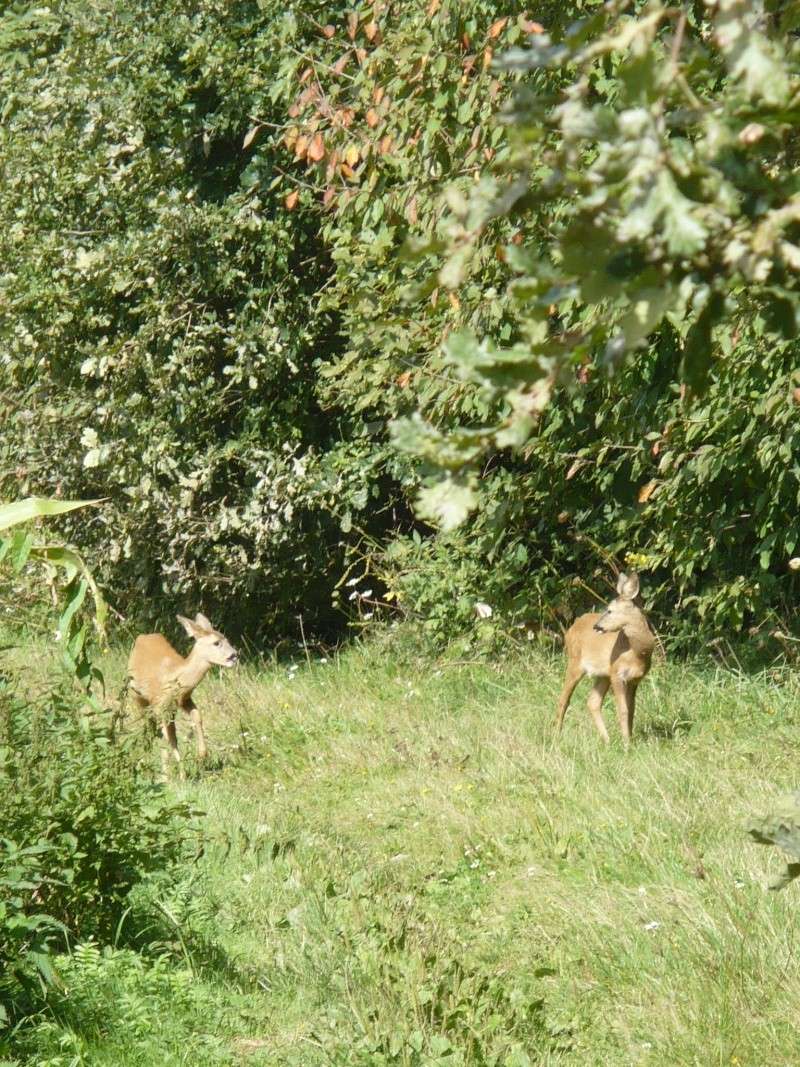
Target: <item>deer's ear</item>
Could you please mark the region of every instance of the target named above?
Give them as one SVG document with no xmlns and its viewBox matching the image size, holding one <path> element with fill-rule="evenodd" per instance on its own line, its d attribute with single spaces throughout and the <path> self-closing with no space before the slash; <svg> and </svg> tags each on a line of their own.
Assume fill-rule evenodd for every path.
<svg viewBox="0 0 800 1067">
<path fill-rule="evenodd" d="M 195 617 L 195 623 L 202 628 L 212 632 L 213 626 L 207 617 L 203 613 L 198 612 Z"/>
<path fill-rule="evenodd" d="M 617 585 L 617 591 L 619 595 L 628 599 L 633 599 L 639 594 L 640 584 L 639 577 L 636 572 L 624 573 L 620 574 Z"/>
<path fill-rule="evenodd" d="M 195 622 L 181 615 L 177 615 L 176 617 L 190 637 L 197 639 L 200 635 L 201 632 Z"/>
</svg>

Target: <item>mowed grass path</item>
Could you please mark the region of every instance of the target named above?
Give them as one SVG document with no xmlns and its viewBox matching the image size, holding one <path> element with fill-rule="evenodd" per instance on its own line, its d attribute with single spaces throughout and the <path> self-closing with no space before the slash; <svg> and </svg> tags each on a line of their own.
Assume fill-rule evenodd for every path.
<svg viewBox="0 0 800 1067">
<path fill-rule="evenodd" d="M 797 690 L 793 683 L 680 665 L 657 665 L 641 688 L 633 748 L 624 752 L 613 720 L 611 749 L 602 747 L 585 710 L 586 683 L 577 691 L 560 744 L 553 739 L 552 718 L 562 673 L 562 658 L 538 654 L 493 666 L 395 658 L 390 641 L 292 671 L 244 669 L 205 684 L 202 693 L 210 739 L 221 766 L 185 789 L 206 813 L 209 831 L 225 832 L 230 842 L 209 848 L 204 859 L 219 906 L 219 936 L 229 956 L 261 985 L 246 1051 L 253 1063 L 344 1064 L 796 1064 L 800 1058 L 800 957 L 796 948 L 797 886 L 776 895 L 764 885 L 780 864 L 779 854 L 752 844 L 742 826 L 797 784 Z"/>
</svg>

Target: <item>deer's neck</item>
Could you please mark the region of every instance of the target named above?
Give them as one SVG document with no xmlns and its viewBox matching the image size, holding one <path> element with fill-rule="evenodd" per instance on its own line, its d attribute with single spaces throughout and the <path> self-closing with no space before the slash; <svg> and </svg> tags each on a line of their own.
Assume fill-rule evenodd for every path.
<svg viewBox="0 0 800 1067">
<path fill-rule="evenodd" d="M 202 655 L 195 646 L 177 673 L 176 679 L 183 690 L 190 692 L 201 682 L 211 665 Z"/>
<path fill-rule="evenodd" d="M 648 660 L 651 656 L 656 642 L 655 636 L 651 630 L 644 614 L 640 612 L 635 620 L 624 627 L 624 632 L 632 650 L 639 655 Z"/>
</svg>

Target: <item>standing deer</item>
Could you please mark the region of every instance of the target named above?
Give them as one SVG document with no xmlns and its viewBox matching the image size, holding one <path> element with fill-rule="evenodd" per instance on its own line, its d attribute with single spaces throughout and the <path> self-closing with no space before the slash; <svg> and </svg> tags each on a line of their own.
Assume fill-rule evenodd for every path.
<svg viewBox="0 0 800 1067">
<path fill-rule="evenodd" d="M 640 682 L 650 669 L 655 637 L 643 612 L 634 601 L 639 592 L 639 579 L 636 573 L 621 573 L 617 583 L 617 596 L 602 613 L 588 613 L 579 617 L 565 634 L 565 649 L 567 657 L 567 671 L 557 710 L 556 729 L 560 733 L 567 708 L 576 685 L 585 674 L 595 680 L 586 705 L 604 742 L 609 743 L 609 736 L 601 712 L 602 703 L 610 684 L 615 699 L 619 724 L 625 744 L 629 743 L 633 727 L 636 691 Z"/>
<path fill-rule="evenodd" d="M 163 772 L 167 776 L 170 750 L 182 778 L 175 723 L 175 712 L 178 707 L 189 714 L 196 737 L 198 757 L 202 762 L 208 755 L 201 714 L 192 699 L 192 693 L 213 664 L 232 668 L 238 661 L 238 653 L 224 636 L 216 630 L 204 614 L 198 613 L 193 621 L 178 614 L 178 620 L 195 643 L 188 657 L 182 657 L 162 634 L 140 635 L 135 642 L 128 661 L 128 687 L 139 710 L 151 712 L 155 728 L 160 724 L 163 737 L 162 762 Z"/>
</svg>

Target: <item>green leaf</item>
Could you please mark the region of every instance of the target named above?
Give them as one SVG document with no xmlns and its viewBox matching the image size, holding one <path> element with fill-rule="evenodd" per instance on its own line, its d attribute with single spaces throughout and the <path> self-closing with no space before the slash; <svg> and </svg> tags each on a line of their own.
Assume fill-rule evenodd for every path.
<svg viewBox="0 0 800 1067">
<path fill-rule="evenodd" d="M 454 529 L 465 520 L 476 505 L 475 478 L 470 476 L 460 477 L 449 475 L 440 481 L 421 490 L 417 498 L 416 507 L 419 515 L 445 532 Z"/>
<path fill-rule="evenodd" d="M 98 499 L 78 501 L 64 501 L 45 498 L 31 497 L 20 501 L 0 505 L 0 530 L 40 517 L 60 515 L 82 507 L 99 505 L 102 501 Z"/>
</svg>

